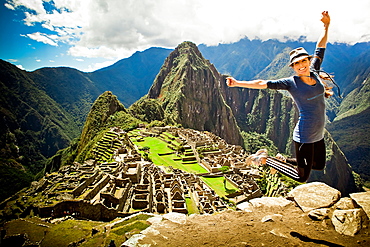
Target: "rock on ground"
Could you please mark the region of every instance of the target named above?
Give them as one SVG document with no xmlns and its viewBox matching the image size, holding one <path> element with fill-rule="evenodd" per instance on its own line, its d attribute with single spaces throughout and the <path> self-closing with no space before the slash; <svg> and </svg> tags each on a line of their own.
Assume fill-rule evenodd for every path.
<svg viewBox="0 0 370 247">
<path fill-rule="evenodd" d="M 370 191 L 366 192 L 356 193 L 350 194 L 351 199 L 355 201 L 365 212 L 368 218 L 370 219 Z"/>
<path fill-rule="evenodd" d="M 337 190 L 321 182 L 313 182 L 311 183 L 303 184 L 295 188 L 288 194 L 288 198 L 293 199 L 304 212 L 308 212 L 314 209 L 331 207 L 333 205 L 340 199 L 341 195 L 340 191 Z"/>
</svg>

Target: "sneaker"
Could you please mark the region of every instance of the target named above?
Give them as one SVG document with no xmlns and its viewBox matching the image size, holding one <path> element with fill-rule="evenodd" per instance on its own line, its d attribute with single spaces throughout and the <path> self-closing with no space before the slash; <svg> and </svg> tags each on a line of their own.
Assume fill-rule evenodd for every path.
<svg viewBox="0 0 370 247">
<path fill-rule="evenodd" d="M 278 153 L 275 157 L 277 159 L 281 161 L 286 162 L 287 161 L 286 156 L 285 158 L 282 154 Z"/>
<path fill-rule="evenodd" d="M 256 152 L 256 153 L 249 156 L 246 160 L 246 165 L 249 166 L 253 165 L 255 166 L 259 166 L 265 164 L 266 164 L 266 160 L 268 156 L 267 151 L 267 149 L 261 149 Z"/>
</svg>

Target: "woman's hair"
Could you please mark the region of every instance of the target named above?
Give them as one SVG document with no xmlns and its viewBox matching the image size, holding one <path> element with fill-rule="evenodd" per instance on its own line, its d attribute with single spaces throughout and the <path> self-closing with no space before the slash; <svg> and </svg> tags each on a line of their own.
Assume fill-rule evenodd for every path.
<svg viewBox="0 0 370 247">
<path fill-rule="evenodd" d="M 330 77 L 334 77 L 333 76 L 326 73 L 319 73 L 320 78 L 322 79 L 321 81 L 323 82 L 325 91 L 324 93 L 326 98 L 328 98 L 332 96 L 333 96 L 334 92 L 330 90 L 334 87 L 329 87 L 327 83 L 326 84 L 325 80 L 330 80 L 329 76 Z"/>
</svg>

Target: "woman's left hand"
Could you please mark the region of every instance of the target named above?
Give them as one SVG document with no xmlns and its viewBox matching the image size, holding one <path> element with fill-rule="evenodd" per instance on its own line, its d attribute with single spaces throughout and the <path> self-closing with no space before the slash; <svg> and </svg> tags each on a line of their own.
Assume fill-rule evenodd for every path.
<svg viewBox="0 0 370 247">
<path fill-rule="evenodd" d="M 328 11 L 323 11 L 322 14 L 321 20 L 325 26 L 328 26 L 330 23 L 330 17 L 328 13 Z"/>
</svg>

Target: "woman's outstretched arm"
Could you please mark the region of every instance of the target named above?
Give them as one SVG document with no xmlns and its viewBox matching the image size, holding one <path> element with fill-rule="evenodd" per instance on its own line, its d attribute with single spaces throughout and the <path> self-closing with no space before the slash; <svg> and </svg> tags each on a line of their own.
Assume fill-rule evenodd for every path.
<svg viewBox="0 0 370 247">
<path fill-rule="evenodd" d="M 241 87 L 253 89 L 266 89 L 267 87 L 267 81 L 265 80 L 261 80 L 243 81 L 238 81 L 232 77 L 228 77 L 227 79 L 226 77 L 226 84 L 230 87 Z"/>
</svg>

